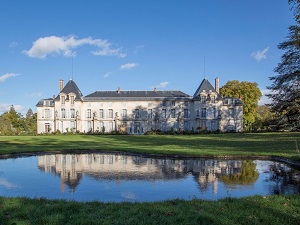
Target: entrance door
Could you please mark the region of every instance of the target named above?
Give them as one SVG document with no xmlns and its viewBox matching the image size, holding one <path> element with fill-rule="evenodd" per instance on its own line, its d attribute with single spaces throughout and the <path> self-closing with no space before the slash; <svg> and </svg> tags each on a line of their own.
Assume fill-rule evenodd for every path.
<svg viewBox="0 0 300 225">
<path fill-rule="evenodd" d="M 140 123 L 134 123 L 134 132 L 132 133 L 139 134 L 140 132 Z"/>
</svg>

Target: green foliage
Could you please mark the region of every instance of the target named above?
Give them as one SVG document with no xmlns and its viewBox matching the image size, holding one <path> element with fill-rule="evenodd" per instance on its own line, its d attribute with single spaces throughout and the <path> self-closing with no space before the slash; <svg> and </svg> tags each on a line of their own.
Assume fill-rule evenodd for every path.
<svg viewBox="0 0 300 225">
<path fill-rule="evenodd" d="M 256 170 L 256 164 L 251 160 L 245 160 L 242 162 L 241 171 L 241 172 L 237 174 L 229 175 L 225 175 L 221 176 L 220 180 L 224 182 L 225 184 L 244 185 L 248 185 L 254 183 L 257 179 L 259 175 L 259 174 Z"/>
<path fill-rule="evenodd" d="M 4 112 L 0 117 L 0 135 L 17 135 L 32 134 L 36 134 L 37 120 L 37 114 L 35 113 L 30 109 L 28 111 L 25 118 L 21 115 L 21 113 L 16 112 L 16 111 L 13 105 L 9 108 L 11 109 L 7 112 Z"/>
<path fill-rule="evenodd" d="M 256 114 L 256 109 L 258 106 L 258 102 L 260 98 L 262 95 L 260 90 L 258 87 L 257 83 L 248 82 L 244 81 L 240 82 L 236 80 L 231 80 L 233 81 L 228 81 L 220 90 L 220 94 L 225 97 L 230 96 L 228 97 L 240 98 L 243 102 L 243 118 L 244 128 L 246 129 L 250 129 L 251 125 L 254 123 Z"/>
<path fill-rule="evenodd" d="M 252 128 L 254 131 L 263 132 L 276 130 L 273 125 L 274 121 L 276 117 L 275 113 L 271 111 L 270 107 L 265 105 L 261 106 L 258 106 L 256 110 L 255 122 L 253 123 Z"/>
<path fill-rule="evenodd" d="M 277 125 L 282 129 L 286 129 L 300 131 L 300 15 L 299 17 L 300 1 L 298 0 L 289 0 L 290 5 L 291 4 L 294 11 L 294 16 L 296 24 L 289 27 L 289 33 L 287 37 L 287 40 L 279 44 L 278 48 L 285 51 L 285 52 L 282 56 L 280 61 L 277 66 L 274 70 L 278 75 L 268 78 L 273 82 L 271 86 L 267 87 L 273 92 L 267 96 L 272 99 L 271 107 L 273 111 L 277 113 L 278 117 Z"/>
</svg>

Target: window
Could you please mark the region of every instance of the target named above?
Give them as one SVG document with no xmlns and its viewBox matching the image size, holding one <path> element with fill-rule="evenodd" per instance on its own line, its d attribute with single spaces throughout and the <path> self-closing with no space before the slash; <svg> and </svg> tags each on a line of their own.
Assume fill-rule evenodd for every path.
<svg viewBox="0 0 300 225">
<path fill-rule="evenodd" d="M 61 118 L 66 118 L 66 115 L 64 107 L 62 110 L 61 108 Z"/>
<path fill-rule="evenodd" d="M 175 106 L 176 102 L 175 101 L 171 101 L 171 106 Z"/>
<path fill-rule="evenodd" d="M 184 109 L 184 118 L 188 118 L 188 109 Z"/>
<path fill-rule="evenodd" d="M 70 100 L 72 105 L 74 105 L 74 96 L 70 96 Z"/>
<path fill-rule="evenodd" d="M 127 109 L 122 109 L 122 117 L 125 118 L 127 117 Z"/>
<path fill-rule="evenodd" d="M 175 113 L 175 109 L 171 109 L 171 118 L 175 118 L 176 114 Z"/>
<path fill-rule="evenodd" d="M 88 130 L 89 132 L 92 131 L 92 125 L 91 121 L 88 121 Z"/>
<path fill-rule="evenodd" d="M 206 101 L 206 96 L 203 96 L 202 94 L 201 99 L 201 103 L 205 103 Z"/>
<path fill-rule="evenodd" d="M 47 106 L 51 105 L 50 104 L 50 101 L 46 100 L 45 102 L 44 100 L 44 105 Z"/>
<path fill-rule="evenodd" d="M 206 108 L 202 108 L 201 112 L 201 116 L 202 118 L 206 118 Z"/>
<path fill-rule="evenodd" d="M 184 105 L 187 106 L 188 106 L 188 101 L 184 101 Z"/>
<path fill-rule="evenodd" d="M 188 121 L 184 121 L 184 129 L 185 131 L 189 130 L 189 122 Z"/>
<path fill-rule="evenodd" d="M 103 109 L 99 109 L 99 118 L 104 118 Z"/>
<path fill-rule="evenodd" d="M 45 123 L 45 133 L 49 133 L 51 131 L 50 124 L 49 123 Z"/>
<path fill-rule="evenodd" d="M 217 118 L 217 109 L 215 108 L 213 108 L 213 117 L 216 118 Z"/>
<path fill-rule="evenodd" d="M 50 110 L 49 109 L 45 109 L 44 114 L 45 112 L 44 117 L 46 118 L 50 118 Z"/>
<path fill-rule="evenodd" d="M 166 109 L 162 109 L 162 118 L 166 118 Z"/>
<path fill-rule="evenodd" d="M 140 114 L 139 109 L 135 109 L 135 118 L 139 118 L 140 116 Z"/>
<path fill-rule="evenodd" d="M 229 108 L 229 115 L 230 117 L 234 117 L 234 108 Z"/>
<path fill-rule="evenodd" d="M 61 104 L 65 104 L 65 96 L 61 96 Z"/>
<path fill-rule="evenodd" d="M 148 109 L 148 118 L 151 119 L 152 119 L 152 109 Z"/>
<path fill-rule="evenodd" d="M 167 106 L 167 102 L 165 101 L 163 101 L 162 104 L 162 106 Z"/>
<path fill-rule="evenodd" d="M 200 117 L 200 110 L 197 110 L 196 113 L 196 117 Z"/>
<path fill-rule="evenodd" d="M 71 118 L 75 118 L 75 109 L 70 109 L 71 117 Z"/>
<path fill-rule="evenodd" d="M 113 118 L 113 110 L 111 109 L 108 110 L 109 114 L 108 117 L 111 118 Z"/>
<path fill-rule="evenodd" d="M 91 109 L 88 109 L 87 112 L 87 118 L 91 118 Z"/>
<path fill-rule="evenodd" d="M 216 96 L 211 96 L 211 103 L 215 103 L 216 99 Z"/>
</svg>

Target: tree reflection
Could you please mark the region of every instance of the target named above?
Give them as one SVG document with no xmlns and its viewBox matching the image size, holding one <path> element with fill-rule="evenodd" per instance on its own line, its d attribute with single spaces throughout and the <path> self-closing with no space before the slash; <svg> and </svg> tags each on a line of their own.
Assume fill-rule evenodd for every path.
<svg viewBox="0 0 300 225">
<path fill-rule="evenodd" d="M 259 175 L 259 174 L 256 170 L 256 164 L 251 160 L 244 160 L 243 159 L 240 173 L 235 174 L 223 175 L 220 178 L 220 180 L 226 184 L 243 185 L 248 185 L 254 183 L 257 179 Z"/>
</svg>

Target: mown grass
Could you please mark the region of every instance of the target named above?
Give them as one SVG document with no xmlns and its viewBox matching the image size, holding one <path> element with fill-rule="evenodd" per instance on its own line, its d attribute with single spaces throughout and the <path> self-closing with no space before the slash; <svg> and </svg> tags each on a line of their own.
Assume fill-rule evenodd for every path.
<svg viewBox="0 0 300 225">
<path fill-rule="evenodd" d="M 8 154 L 30 152 L 58 151 L 81 150 L 118 151 L 149 154 L 177 155 L 192 156 L 276 156 L 288 158 L 296 160 L 300 160 L 299 152 L 296 149 L 296 141 L 300 146 L 300 133 L 261 133 L 257 134 L 237 133 L 235 134 L 221 134 L 199 135 L 166 135 L 148 136 L 144 135 L 140 136 L 118 135 L 64 135 L 56 136 L 52 135 L 48 136 L 0 136 L 0 154 Z"/>
<path fill-rule="evenodd" d="M 51 201 L 44 199 L 10 198 L 4 198 L 0 197 L 0 224 L 4 225 L 9 224 L 74 224 L 124 224 L 148 224 L 201 224 L 218 225 L 222 224 L 226 225 L 239 224 L 287 225 L 292 224 L 296 225 L 300 223 L 300 195 L 293 195 L 289 196 L 270 196 L 266 197 L 260 196 L 249 197 L 238 199 L 228 198 L 217 201 L 206 201 L 194 199 L 190 201 L 174 200 L 162 202 L 144 203 L 106 203 L 94 202 L 84 203 L 60 201 L 58 200 Z"/>
<path fill-rule="evenodd" d="M 283 196 L 274 195 L 266 197 L 260 196 L 248 197 L 237 199 L 227 198 L 216 201 L 208 201 L 195 199 L 188 201 L 176 200 L 148 203 L 110 203 L 92 202 L 88 203 L 58 200 L 15 198 L 0 197 L 0 224 L 124 224 L 226 224 L 275 224 L 300 224 L 300 194 L 297 195 Z M 53 151 L 66 152 L 73 150 L 123 151 L 137 153 L 171 155 L 194 156 L 276 156 L 299 160 L 299 153 L 296 149 L 296 142 L 300 144 L 300 133 L 262 133 L 260 134 L 225 134 L 203 135 L 177 136 L 137 136 L 97 135 L 72 135 L 50 136 L 0 136 L 0 154 L 13 154 L 33 152 L 49 152 Z"/>
</svg>

